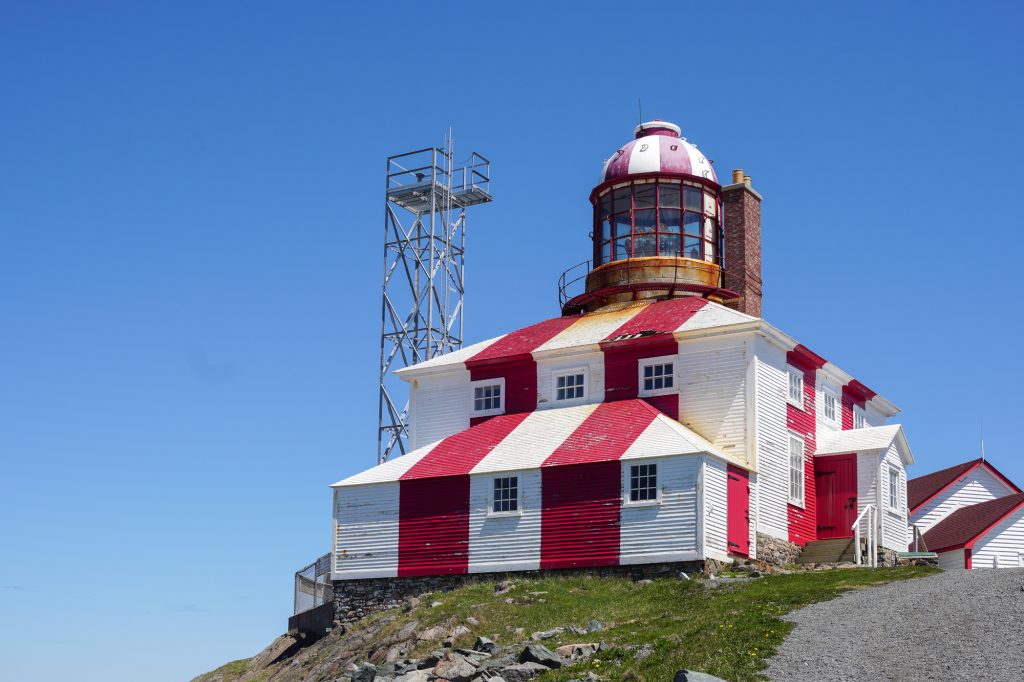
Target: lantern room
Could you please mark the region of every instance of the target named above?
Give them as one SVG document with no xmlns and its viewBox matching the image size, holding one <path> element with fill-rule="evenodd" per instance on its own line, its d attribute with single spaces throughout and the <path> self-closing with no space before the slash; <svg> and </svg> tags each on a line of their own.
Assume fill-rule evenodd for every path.
<svg viewBox="0 0 1024 682">
<path fill-rule="evenodd" d="M 697 295 L 722 302 L 735 300 L 739 295 L 723 288 L 723 195 L 711 162 L 697 147 L 682 137 L 678 125 L 656 120 L 636 126 L 633 139 L 616 151 L 605 163 L 600 180 L 589 197 L 593 206 L 592 259 L 587 265 L 584 293 L 562 299 L 565 313 L 596 309 L 608 304 L 642 299 Z"/>
</svg>

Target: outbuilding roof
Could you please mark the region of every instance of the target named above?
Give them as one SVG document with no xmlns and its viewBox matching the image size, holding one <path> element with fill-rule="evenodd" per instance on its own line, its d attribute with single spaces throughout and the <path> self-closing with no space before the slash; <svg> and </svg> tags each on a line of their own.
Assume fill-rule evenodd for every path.
<svg viewBox="0 0 1024 682">
<path fill-rule="evenodd" d="M 676 455 L 706 453 L 748 469 L 746 464 L 727 455 L 708 441 L 642 400 L 627 400 L 497 416 L 463 431 L 335 483 L 332 488 L 423 478 L 536 469 L 544 467 L 627 459 L 655 458 Z"/>
<path fill-rule="evenodd" d="M 822 435 L 817 439 L 817 447 L 814 454 L 820 456 L 860 452 L 867 452 L 888 450 L 895 442 L 905 464 L 914 464 L 913 456 L 900 424 L 882 426 L 830 432 Z"/>
<path fill-rule="evenodd" d="M 954 482 L 979 466 L 984 466 L 1016 492 L 1021 492 L 1020 488 L 1003 475 L 984 459 L 978 458 L 922 476 L 908 480 L 907 485 L 908 509 L 912 512 L 920 507 Z"/>
<path fill-rule="evenodd" d="M 922 536 L 928 550 L 936 552 L 972 546 L 974 542 L 999 522 L 1024 504 L 1024 493 L 1015 494 L 960 508 L 931 528 Z"/>
</svg>

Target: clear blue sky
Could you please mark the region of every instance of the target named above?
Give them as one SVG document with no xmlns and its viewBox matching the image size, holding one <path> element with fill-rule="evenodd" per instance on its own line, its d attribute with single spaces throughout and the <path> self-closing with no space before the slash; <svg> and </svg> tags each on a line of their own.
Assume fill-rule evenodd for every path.
<svg viewBox="0 0 1024 682">
<path fill-rule="evenodd" d="M 983 415 L 988 455 L 1006 474 L 1024 483 L 1020 446 L 1022 188 L 1022 11 L 1013 3 L 796 4 L 578 4 L 362 3 L 6 3 L 0 15 L 0 666 L 1 680 L 180 680 L 259 650 L 284 629 L 291 606 L 291 572 L 330 548 L 330 482 L 374 463 L 384 158 L 389 154 L 438 143 L 451 124 L 461 153 L 477 148 L 493 160 L 495 202 L 472 213 L 468 249 L 467 339 L 475 341 L 556 314 L 555 278 L 588 255 L 588 195 L 604 159 L 630 138 L 640 95 L 646 116 L 672 120 L 711 157 L 721 175 L 743 166 L 763 194 L 765 317 L 902 407 L 919 474 L 976 456 Z"/>
</svg>

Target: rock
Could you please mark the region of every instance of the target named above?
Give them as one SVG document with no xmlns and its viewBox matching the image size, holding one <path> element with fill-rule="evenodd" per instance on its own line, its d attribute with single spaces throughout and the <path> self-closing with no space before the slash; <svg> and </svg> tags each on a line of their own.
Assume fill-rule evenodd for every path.
<svg viewBox="0 0 1024 682">
<path fill-rule="evenodd" d="M 475 627 L 480 625 L 480 621 L 476 618 L 472 616 L 468 616 L 466 620 L 468 624 Z"/>
<path fill-rule="evenodd" d="M 352 672 L 351 677 L 352 682 L 373 682 L 376 677 L 377 669 L 375 665 L 366 662 L 358 666 L 356 670 Z"/>
<path fill-rule="evenodd" d="M 540 641 L 552 638 L 564 633 L 566 628 L 558 627 L 546 631 L 535 632 L 531 635 L 531 639 L 535 641 Z"/>
<path fill-rule="evenodd" d="M 588 634 L 588 629 L 584 628 L 574 625 L 568 627 L 568 631 L 576 635 L 583 635 Z"/>
<path fill-rule="evenodd" d="M 604 630 L 604 625 L 599 621 L 595 620 L 591 620 L 587 625 L 587 632 L 598 632 Z"/>
<path fill-rule="evenodd" d="M 442 651 L 435 651 L 423 659 L 418 665 L 418 669 L 431 669 L 439 663 L 441 659 L 445 656 L 446 652 Z"/>
<path fill-rule="evenodd" d="M 637 661 L 643 660 L 651 656 L 654 651 L 654 646 L 650 644 L 645 644 L 637 650 L 634 656 Z"/>
<path fill-rule="evenodd" d="M 636 582 L 637 585 L 641 585 L 644 586 L 653 584 L 654 581 L 650 579 L 643 579 Z"/>
<path fill-rule="evenodd" d="M 505 604 L 512 604 L 514 603 L 514 599 L 512 598 L 506 598 L 504 601 Z"/>
<path fill-rule="evenodd" d="M 457 625 L 448 635 L 443 644 L 449 647 L 453 646 L 455 640 L 462 636 L 470 633 L 469 628 L 464 625 Z"/>
<path fill-rule="evenodd" d="M 418 597 L 412 596 L 414 597 L 409 597 L 406 601 L 406 606 L 407 610 L 413 609 L 420 605 L 421 601 Z"/>
<path fill-rule="evenodd" d="M 589 657 L 598 650 L 599 644 L 595 643 L 578 643 L 574 644 L 567 644 L 559 647 L 555 650 L 558 655 L 563 658 L 568 658 L 574 661 Z"/>
<path fill-rule="evenodd" d="M 735 567 L 734 570 L 738 572 L 745 572 L 749 573 L 755 571 L 755 567 L 749 564 L 743 564 Z"/>
<path fill-rule="evenodd" d="M 530 679 L 541 673 L 545 672 L 550 669 L 537 663 L 529 662 L 505 667 L 499 671 L 500 677 L 506 682 L 525 682 Z"/>
<path fill-rule="evenodd" d="M 424 642 L 430 642 L 442 639 L 446 633 L 446 628 L 441 625 L 437 625 L 420 632 L 417 636 L 417 640 Z"/>
<path fill-rule="evenodd" d="M 420 661 L 417 659 L 410 659 L 396 666 L 395 673 L 398 675 L 403 675 L 418 669 Z"/>
<path fill-rule="evenodd" d="M 430 608 L 434 608 L 442 606 L 442 602 L 438 601 L 435 600 L 430 603 Z"/>
<path fill-rule="evenodd" d="M 495 595 L 501 595 L 509 592 L 516 586 L 510 581 L 502 581 L 496 586 L 495 591 Z"/>
<path fill-rule="evenodd" d="M 690 579 L 687 573 L 683 571 L 679 571 L 677 576 L 681 579 L 689 581 Z"/>
<path fill-rule="evenodd" d="M 474 644 L 473 649 L 477 651 L 485 652 L 492 655 L 498 648 L 496 643 L 487 637 L 479 636 Z"/>
<path fill-rule="evenodd" d="M 390 648 L 387 653 L 385 659 L 385 663 L 394 663 L 402 660 L 407 652 L 407 650 L 403 644 L 399 644 Z"/>
<path fill-rule="evenodd" d="M 398 676 L 395 680 L 395 682 L 428 682 L 431 678 L 431 673 L 427 670 L 423 669 L 419 669 Z"/>
<path fill-rule="evenodd" d="M 520 663 L 537 663 L 549 668 L 559 668 L 563 665 L 560 657 L 545 646 L 538 644 L 528 644 L 520 654 L 519 659 Z"/>
<path fill-rule="evenodd" d="M 763 576 L 762 572 L 758 570 L 755 570 L 750 573 L 751 578 L 759 578 Z"/>
<path fill-rule="evenodd" d="M 433 674 L 441 678 L 454 682 L 466 682 L 474 676 L 477 672 L 477 666 L 471 663 L 466 657 L 454 652 L 448 652 L 438 663 L 433 669 Z"/>
<path fill-rule="evenodd" d="M 516 637 L 521 637 L 525 635 L 525 629 L 521 627 L 518 627 L 513 630 L 513 636 Z"/>
<path fill-rule="evenodd" d="M 686 670 L 684 669 L 677 672 L 673 678 L 673 682 L 727 682 L 721 678 L 720 678 L 699 672 Z"/>
<path fill-rule="evenodd" d="M 395 635 L 396 639 L 403 641 L 411 639 L 419 625 L 419 622 L 414 620 L 402 627 Z"/>
</svg>

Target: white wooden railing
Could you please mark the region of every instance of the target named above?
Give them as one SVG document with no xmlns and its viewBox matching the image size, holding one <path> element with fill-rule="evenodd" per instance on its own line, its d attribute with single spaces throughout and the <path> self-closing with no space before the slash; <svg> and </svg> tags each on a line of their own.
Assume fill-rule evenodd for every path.
<svg viewBox="0 0 1024 682">
<path fill-rule="evenodd" d="M 877 567 L 877 534 L 876 530 L 877 520 L 877 511 L 874 505 L 868 504 L 860 513 L 851 528 L 854 532 L 855 552 L 855 562 L 857 566 L 864 565 L 861 546 L 861 522 L 866 516 L 867 526 L 867 536 L 866 540 L 867 550 L 867 565 L 873 567 Z"/>
</svg>

